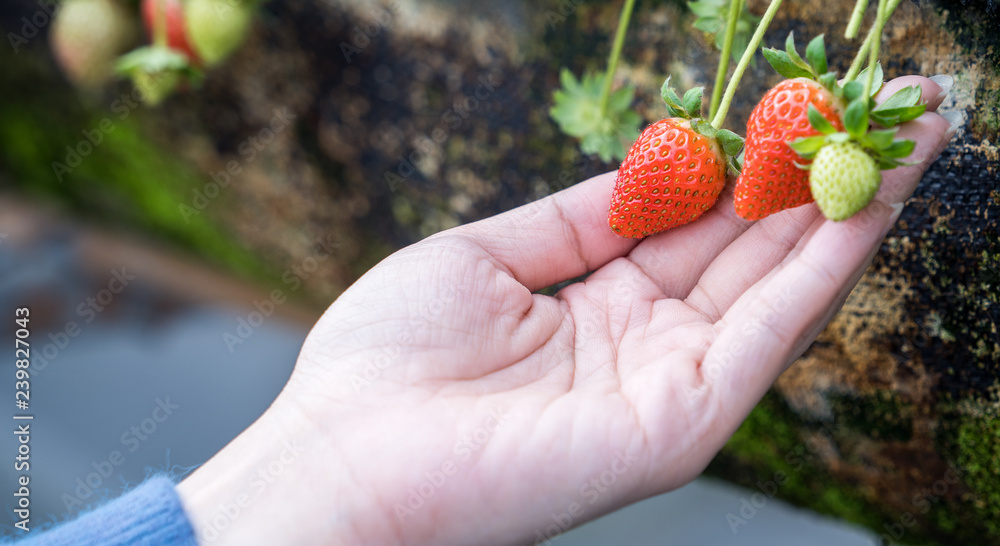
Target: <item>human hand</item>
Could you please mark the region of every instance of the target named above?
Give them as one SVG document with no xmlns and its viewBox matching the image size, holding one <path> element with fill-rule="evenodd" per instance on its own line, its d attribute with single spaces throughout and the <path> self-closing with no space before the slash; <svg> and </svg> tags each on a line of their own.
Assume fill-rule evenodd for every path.
<svg viewBox="0 0 1000 546">
<path fill-rule="evenodd" d="M 844 222 L 827 221 L 813 203 L 751 223 L 734 215 L 731 190 L 700 220 L 638 242 L 619 238 L 607 226 L 606 215 L 615 173 L 608 173 L 509 212 L 436 235 L 392 255 L 362 277 L 332 305 L 307 338 L 288 386 L 266 415 L 178 488 L 200 538 L 218 543 L 512 544 L 534 542 L 643 498 L 680 487 L 699 475 L 783 370 L 808 347 L 854 287 L 922 175 L 954 134 L 947 120 L 935 113 L 942 89 L 929 79 L 912 76 L 889 81 L 880 98 L 905 85 L 921 84 L 929 112 L 902 127 L 900 137 L 915 139 L 914 166 L 887 171 L 876 199 L 858 215 Z M 592 275 L 549 298 L 534 292 L 592 271 Z"/>
</svg>

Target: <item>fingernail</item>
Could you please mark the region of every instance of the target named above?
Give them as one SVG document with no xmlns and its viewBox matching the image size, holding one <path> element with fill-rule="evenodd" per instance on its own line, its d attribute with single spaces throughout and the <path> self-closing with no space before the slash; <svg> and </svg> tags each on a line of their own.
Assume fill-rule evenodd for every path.
<svg viewBox="0 0 1000 546">
<path fill-rule="evenodd" d="M 942 112 L 939 114 L 948 121 L 950 125 L 950 129 L 946 134 L 949 140 L 965 122 L 965 117 L 961 111 L 953 110 Z"/>
<path fill-rule="evenodd" d="M 888 205 L 891 211 L 888 219 L 883 231 L 882 237 L 884 238 L 892 228 L 900 217 L 905 205 L 901 202 L 899 203 L 893 203 Z"/>
<path fill-rule="evenodd" d="M 929 79 L 937 84 L 942 90 L 936 98 L 938 100 L 943 100 L 948 95 L 954 84 L 954 78 L 947 74 L 940 74 L 930 77 Z"/>
</svg>

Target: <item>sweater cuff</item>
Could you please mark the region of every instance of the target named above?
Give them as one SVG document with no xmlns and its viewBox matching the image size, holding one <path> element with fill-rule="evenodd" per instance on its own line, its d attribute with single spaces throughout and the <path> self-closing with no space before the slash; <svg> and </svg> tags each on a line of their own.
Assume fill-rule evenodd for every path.
<svg viewBox="0 0 1000 546">
<path fill-rule="evenodd" d="M 156 476 L 120 497 L 71 521 L 18 543 L 19 545 L 58 546 L 67 545 L 148 545 L 195 546 L 197 542 L 172 480 L 164 476 Z"/>
</svg>

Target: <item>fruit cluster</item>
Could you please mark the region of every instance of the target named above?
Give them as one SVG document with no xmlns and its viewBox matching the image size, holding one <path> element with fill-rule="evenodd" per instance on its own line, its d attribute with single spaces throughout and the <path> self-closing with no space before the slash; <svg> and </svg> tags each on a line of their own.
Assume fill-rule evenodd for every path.
<svg viewBox="0 0 1000 546">
<path fill-rule="evenodd" d="M 198 82 L 202 70 L 218 64 L 233 52 L 244 40 L 254 13 L 253 0 L 142 0 L 140 8 L 142 21 L 151 44 L 118 57 L 131 43 L 133 35 L 133 17 L 119 0 L 65 0 L 57 12 L 51 35 L 51 42 L 55 57 L 71 81 L 84 88 L 96 88 L 105 83 L 115 72 L 132 78 L 147 103 L 157 104 L 185 81 Z"/>
<path fill-rule="evenodd" d="M 785 51 L 766 49 L 762 53 L 775 70 L 786 78 L 763 95 L 748 120 L 745 143 L 738 135 L 719 129 L 721 116 L 709 123 L 701 118 L 701 89 L 689 91 L 681 100 L 665 82 L 663 94 L 670 117 L 645 128 L 619 168 L 609 212 L 609 226 L 622 237 L 640 238 L 695 220 L 714 205 L 726 182 L 727 166 L 738 172 L 733 203 L 737 214 L 747 220 L 759 220 L 777 212 L 816 201 L 822 213 L 831 220 L 842 221 L 862 210 L 874 197 L 881 183 L 881 170 L 903 165 L 902 159 L 913 153 L 913 141 L 894 139 L 898 124 L 914 119 L 925 111 L 919 87 L 904 88 L 877 107 L 872 97 L 882 86 L 882 71 L 878 64 L 840 85 L 834 72 L 828 72 L 823 35 L 809 42 L 804 59 L 797 53 L 792 35 L 788 36 Z"/>
</svg>

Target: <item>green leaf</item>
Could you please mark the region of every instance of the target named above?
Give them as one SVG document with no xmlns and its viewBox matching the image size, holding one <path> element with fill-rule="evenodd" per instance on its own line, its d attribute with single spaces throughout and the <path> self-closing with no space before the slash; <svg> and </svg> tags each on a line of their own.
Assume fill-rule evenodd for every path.
<svg viewBox="0 0 1000 546">
<path fill-rule="evenodd" d="M 715 139 L 719 131 L 713 127 L 710 122 L 704 119 L 695 119 L 692 124 L 692 128 L 697 132 L 711 139 Z"/>
<path fill-rule="evenodd" d="M 821 85 L 826 88 L 830 90 L 836 90 L 837 79 L 836 78 L 836 74 L 832 72 L 828 72 L 823 74 L 817 78 Z"/>
<path fill-rule="evenodd" d="M 804 70 L 811 72 L 811 68 L 802 58 L 798 53 L 794 41 L 794 32 L 790 32 L 786 39 L 785 46 L 785 51 L 792 63 Z"/>
<path fill-rule="evenodd" d="M 788 143 L 789 147 L 805 159 L 811 159 L 827 142 L 826 136 L 820 135 L 800 138 Z"/>
<path fill-rule="evenodd" d="M 836 130 L 833 126 L 816 108 L 813 104 L 809 104 L 807 115 L 808 118 L 812 127 L 824 135 L 834 134 Z"/>
<path fill-rule="evenodd" d="M 812 73 L 798 66 L 792 61 L 787 53 L 774 49 L 766 48 L 762 50 L 762 54 L 775 71 L 786 78 L 790 79 L 799 77 L 812 78 Z"/>
<path fill-rule="evenodd" d="M 897 140 L 892 142 L 889 146 L 881 150 L 880 153 L 883 157 L 894 158 L 903 158 L 912 154 L 915 147 L 915 142 L 911 140 Z"/>
<path fill-rule="evenodd" d="M 921 104 L 916 106 L 886 110 L 878 110 L 872 111 L 871 116 L 872 121 L 884 127 L 890 128 L 905 122 L 915 119 L 924 113 L 926 109 L 926 105 Z"/>
<path fill-rule="evenodd" d="M 610 111 L 617 112 L 623 112 L 631 107 L 636 91 L 635 87 L 627 85 L 612 93 L 609 97 L 608 107 Z"/>
<path fill-rule="evenodd" d="M 117 72 L 124 75 L 131 75 L 139 71 L 143 72 L 152 73 L 171 70 L 178 71 L 186 70 L 190 66 L 187 56 L 165 47 L 149 46 L 139 48 L 124 55 L 118 59 L 115 67 Z"/>
<path fill-rule="evenodd" d="M 863 97 L 859 97 L 850 103 L 847 108 L 844 115 L 844 122 L 845 128 L 850 135 L 856 139 L 860 139 L 864 135 L 868 128 L 869 122 L 869 113 L 867 99 Z"/>
<path fill-rule="evenodd" d="M 884 79 L 884 74 L 880 62 L 877 62 L 876 65 L 874 78 L 871 89 L 871 96 L 875 96 L 882 87 Z M 869 68 L 867 67 L 859 73 L 855 79 L 858 82 L 866 82 L 867 80 Z"/>
<path fill-rule="evenodd" d="M 714 18 L 702 17 L 693 22 L 693 28 L 711 34 L 717 34 L 722 28 L 722 21 Z"/>
<path fill-rule="evenodd" d="M 827 136 L 827 141 L 830 143 L 842 143 L 847 142 L 851 140 L 851 135 L 845 132 L 838 132 Z"/>
<path fill-rule="evenodd" d="M 630 85 L 614 91 L 609 98 L 607 113 L 603 118 L 600 114 L 600 101 L 604 79 L 604 74 L 587 73 L 579 80 L 566 70 L 559 75 L 564 87 L 553 94 L 554 104 L 549 112 L 564 134 L 580 139 L 580 150 L 587 154 L 596 154 L 605 162 L 624 158 L 626 149 L 636 138 L 641 119 L 631 108 L 636 90 Z"/>
<path fill-rule="evenodd" d="M 843 88 L 843 94 L 844 98 L 847 102 L 851 102 L 862 95 L 864 91 L 864 86 L 860 82 L 855 80 L 846 83 Z"/>
<path fill-rule="evenodd" d="M 702 100 L 704 89 L 702 86 L 688 90 L 684 95 L 683 99 L 683 105 L 684 109 L 691 118 L 700 117 L 702 106 Z"/>
<path fill-rule="evenodd" d="M 718 139 L 723 148 L 723 151 L 730 157 L 735 156 L 740 153 L 744 146 L 744 139 L 734 132 L 723 129 L 718 131 L 717 136 Z"/>
<path fill-rule="evenodd" d="M 560 84 L 564 90 L 569 91 L 577 90 L 579 87 L 578 81 L 574 75 L 570 70 L 563 68 L 560 73 Z"/>
<path fill-rule="evenodd" d="M 897 131 L 894 129 L 890 130 L 883 130 L 869 131 L 862 140 L 862 143 L 868 147 L 878 150 L 884 149 L 891 145 Z"/>
<path fill-rule="evenodd" d="M 806 56 L 813 71 L 817 75 L 825 74 L 827 71 L 827 60 L 824 41 L 824 35 L 821 34 L 809 42 L 806 49 Z"/>
<path fill-rule="evenodd" d="M 899 90 L 878 106 L 874 110 L 884 110 L 908 107 L 919 104 L 922 93 L 921 87 L 915 85 L 903 88 Z"/>
</svg>

